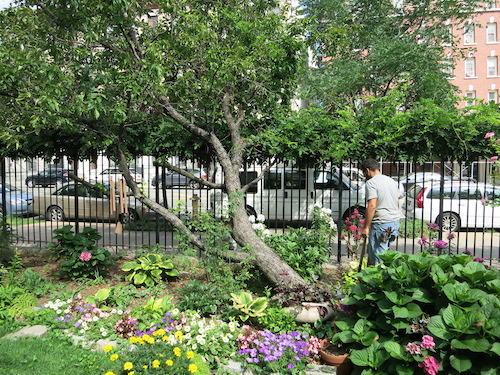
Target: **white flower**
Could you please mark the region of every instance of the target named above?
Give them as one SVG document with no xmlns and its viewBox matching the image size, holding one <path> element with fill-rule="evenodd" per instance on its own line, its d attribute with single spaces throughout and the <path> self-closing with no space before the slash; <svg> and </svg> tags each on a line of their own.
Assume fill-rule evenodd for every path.
<svg viewBox="0 0 500 375">
<path fill-rule="evenodd" d="M 172 315 L 174 315 L 174 316 L 179 314 L 179 312 L 180 312 L 178 308 L 174 308 L 172 311 Z"/>
<path fill-rule="evenodd" d="M 318 208 L 321 209 L 322 207 L 319 203 L 315 203 L 314 206 L 314 208 Z"/>
<path fill-rule="evenodd" d="M 107 332 L 105 330 L 103 333 L 102 331 L 102 336 L 105 337 L 107 336 Z"/>
<path fill-rule="evenodd" d="M 263 222 L 261 223 L 265 222 L 265 216 L 263 214 L 259 214 L 256 219 L 257 222 Z"/>
<path fill-rule="evenodd" d="M 230 331 L 233 332 L 235 331 L 237 327 L 237 323 L 233 322 L 229 322 L 228 325 Z"/>
<path fill-rule="evenodd" d="M 252 228 L 257 231 L 264 231 L 262 230 L 266 229 L 264 224 L 260 223 L 254 223 L 256 224 L 252 224 Z"/>
<path fill-rule="evenodd" d="M 194 352 L 197 348 L 197 344 L 192 344 L 192 349 Z"/>
<path fill-rule="evenodd" d="M 124 314 L 123 313 L 123 311 L 121 310 L 117 310 L 117 314 L 120 315 Z"/>
<path fill-rule="evenodd" d="M 229 338 L 226 336 L 225 335 L 222 339 L 222 340 L 224 343 L 228 343 L 229 342 Z"/>
<path fill-rule="evenodd" d="M 267 236 L 271 235 L 271 233 L 269 229 L 266 229 L 262 231 L 262 235 L 266 237 Z"/>
<path fill-rule="evenodd" d="M 326 215 L 330 216 L 332 212 L 331 209 L 326 208 L 322 208 L 322 212 Z"/>
<path fill-rule="evenodd" d="M 257 218 L 253 215 L 250 215 L 248 218 L 248 219 L 251 223 L 255 223 L 256 219 Z"/>
<path fill-rule="evenodd" d="M 62 314 L 62 312 L 59 308 L 58 310 L 56 310 L 57 315 L 58 314 Z"/>
<path fill-rule="evenodd" d="M 106 332 L 106 329 L 102 327 L 100 328 L 100 332 Z"/>
<path fill-rule="evenodd" d="M 117 310 L 116 309 L 112 309 L 111 312 L 111 314 L 116 314 L 117 312 Z"/>
<path fill-rule="evenodd" d="M 187 325 L 184 327 L 184 331 L 186 332 L 190 332 L 191 328 L 189 325 Z"/>
<path fill-rule="evenodd" d="M 95 322 L 99 320 L 99 317 L 97 316 L 93 316 L 92 319 L 93 322 Z"/>
</svg>

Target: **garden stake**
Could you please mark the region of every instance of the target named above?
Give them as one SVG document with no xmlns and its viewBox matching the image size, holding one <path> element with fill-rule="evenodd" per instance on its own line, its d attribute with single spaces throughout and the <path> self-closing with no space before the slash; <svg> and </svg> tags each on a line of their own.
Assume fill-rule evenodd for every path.
<svg viewBox="0 0 500 375">
<path fill-rule="evenodd" d="M 360 259 L 359 267 L 358 268 L 358 272 L 361 272 L 363 261 L 365 254 L 367 242 L 367 237 L 364 237 L 362 248 Z"/>
</svg>

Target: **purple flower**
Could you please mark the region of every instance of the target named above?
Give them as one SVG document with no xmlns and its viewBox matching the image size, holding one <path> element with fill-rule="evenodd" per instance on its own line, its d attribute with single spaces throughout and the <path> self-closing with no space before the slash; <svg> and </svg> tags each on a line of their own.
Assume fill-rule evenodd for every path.
<svg viewBox="0 0 500 375">
<path fill-rule="evenodd" d="M 482 263 L 484 262 L 484 258 L 478 257 L 476 258 L 474 258 L 473 261 L 477 262 Z"/>
<path fill-rule="evenodd" d="M 470 255 L 472 255 L 472 252 L 471 251 L 466 249 L 466 250 L 463 251 L 463 254 Z"/>
<path fill-rule="evenodd" d="M 290 363 L 287 365 L 287 368 L 291 370 L 292 369 L 295 367 L 294 364 Z"/>
<path fill-rule="evenodd" d="M 429 240 L 425 237 L 423 237 L 418 240 L 418 244 L 421 246 L 425 246 L 429 244 Z"/>
<path fill-rule="evenodd" d="M 449 243 L 443 240 L 438 240 L 434 242 L 433 246 L 437 249 L 443 249 L 447 247 Z"/>
</svg>

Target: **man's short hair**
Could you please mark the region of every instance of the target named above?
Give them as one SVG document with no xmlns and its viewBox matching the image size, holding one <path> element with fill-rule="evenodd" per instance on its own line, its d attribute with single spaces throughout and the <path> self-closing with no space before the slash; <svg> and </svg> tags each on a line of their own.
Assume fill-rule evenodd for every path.
<svg viewBox="0 0 500 375">
<path fill-rule="evenodd" d="M 360 166 L 361 168 L 361 170 L 370 169 L 368 170 L 374 171 L 379 170 L 379 163 L 374 159 L 366 159 L 366 160 L 362 162 Z"/>
</svg>

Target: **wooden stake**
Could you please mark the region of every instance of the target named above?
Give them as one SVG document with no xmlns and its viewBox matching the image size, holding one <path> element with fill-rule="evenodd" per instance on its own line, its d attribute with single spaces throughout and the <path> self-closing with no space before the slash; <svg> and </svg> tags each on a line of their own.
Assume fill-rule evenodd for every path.
<svg viewBox="0 0 500 375">
<path fill-rule="evenodd" d="M 365 255 L 367 243 L 367 237 L 364 237 L 361 254 L 360 256 L 360 260 L 358 270 L 358 272 L 361 272 L 363 261 Z"/>
</svg>

